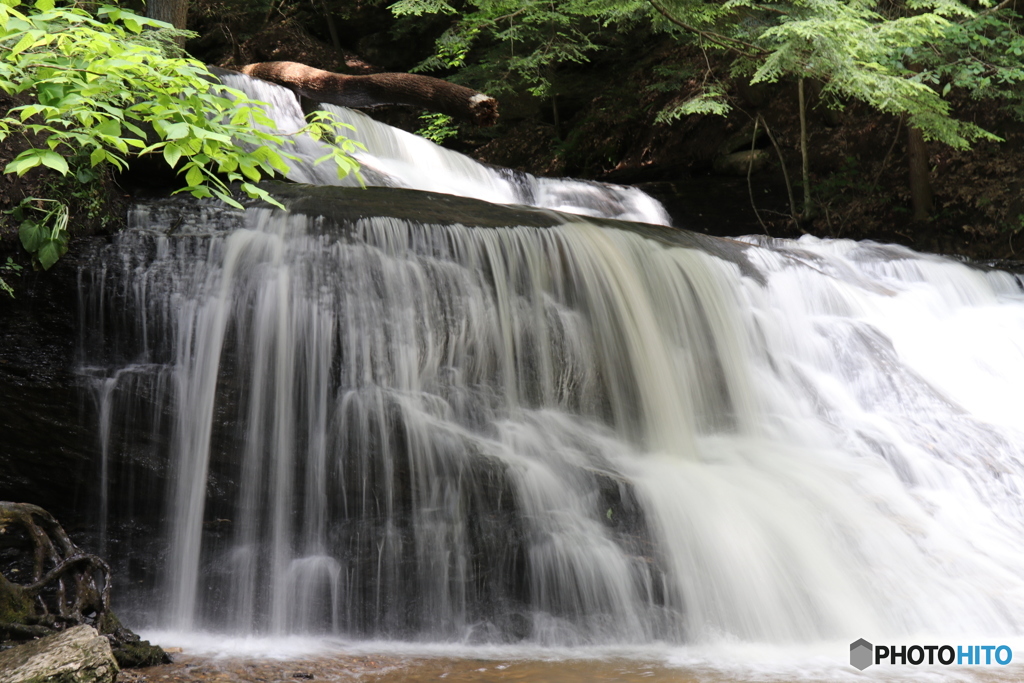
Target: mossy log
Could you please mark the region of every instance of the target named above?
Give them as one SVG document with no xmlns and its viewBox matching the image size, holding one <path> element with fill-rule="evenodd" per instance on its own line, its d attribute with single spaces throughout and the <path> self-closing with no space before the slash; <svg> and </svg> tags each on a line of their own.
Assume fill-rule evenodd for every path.
<svg viewBox="0 0 1024 683">
<path fill-rule="evenodd" d="M 414 105 L 449 115 L 455 118 L 481 126 L 494 125 L 498 119 L 498 104 L 494 98 L 474 90 L 433 77 L 404 73 L 383 73 L 364 75 L 345 75 L 317 69 L 300 63 L 281 61 L 249 64 L 241 68 L 241 73 L 286 87 L 299 95 L 316 101 L 350 107 L 371 107 L 392 104 Z"/>
</svg>

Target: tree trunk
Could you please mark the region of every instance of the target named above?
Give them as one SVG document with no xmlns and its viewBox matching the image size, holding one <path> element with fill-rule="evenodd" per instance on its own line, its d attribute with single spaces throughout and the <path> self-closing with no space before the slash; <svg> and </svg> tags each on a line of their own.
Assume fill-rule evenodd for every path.
<svg viewBox="0 0 1024 683">
<path fill-rule="evenodd" d="M 183 29 L 187 28 L 187 24 L 188 0 L 147 0 L 146 7 L 146 16 L 150 18 L 155 19 L 169 23 L 178 29 Z"/>
<path fill-rule="evenodd" d="M 333 48 L 337 53 L 342 54 L 342 47 L 333 14 L 331 8 L 325 0 L 321 0 L 320 4 L 327 24 Z"/>
<path fill-rule="evenodd" d="M 914 221 L 928 221 L 933 207 L 933 198 L 930 183 L 929 154 L 921 130 L 908 123 L 907 130 L 907 145 L 910 186 Z"/>
<path fill-rule="evenodd" d="M 798 101 L 799 107 L 800 141 L 802 168 L 803 204 L 801 216 L 801 220 L 809 220 L 813 214 L 813 209 L 809 173 L 809 157 L 807 127 L 805 85 L 805 81 L 802 77 L 798 82 Z"/>
<path fill-rule="evenodd" d="M 286 87 L 299 95 L 316 101 L 351 107 L 371 107 L 389 104 L 413 105 L 436 111 L 483 126 L 493 125 L 498 119 L 497 100 L 474 90 L 432 77 L 403 73 L 385 73 L 357 76 L 337 74 L 293 62 L 266 62 L 247 65 L 241 69 L 241 73 Z"/>
</svg>

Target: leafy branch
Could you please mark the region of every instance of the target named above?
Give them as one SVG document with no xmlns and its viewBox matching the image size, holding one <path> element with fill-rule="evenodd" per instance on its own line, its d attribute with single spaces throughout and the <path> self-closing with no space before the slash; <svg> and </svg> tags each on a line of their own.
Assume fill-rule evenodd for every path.
<svg viewBox="0 0 1024 683">
<path fill-rule="evenodd" d="M 256 185 L 262 178 L 287 174 L 291 137 L 276 133 L 263 103 L 219 83 L 201 62 L 182 56 L 173 39 L 181 34 L 165 24 L 114 6 L 101 6 L 93 14 L 74 6 L 57 8 L 54 0 L 36 0 L 32 3 L 0 0 L 0 91 L 33 98 L 31 102 L 11 109 L 0 121 L 0 141 L 17 132 L 39 142 L 12 159 L 3 172 L 21 175 L 43 166 L 65 176 L 70 172 L 68 158 L 83 154 L 92 168 L 105 164 L 123 170 L 132 155 L 158 154 L 185 179 L 186 186 L 177 191 L 200 197 L 214 197 L 239 208 L 239 202 L 231 196 L 229 184 L 237 182 L 247 196 L 278 204 L 266 191 Z M 357 145 L 343 136 L 348 127 L 319 112 L 300 133 L 332 138 L 337 146 L 321 160 L 334 160 L 340 177 L 358 169 L 350 155 Z M 37 239 L 30 228 L 27 246 L 45 269 L 67 250 L 56 247 L 65 231 L 52 224 L 48 237 Z M 28 247 L 43 239 L 45 253 Z M 51 220 L 60 217 L 48 208 L 45 213 Z"/>
</svg>

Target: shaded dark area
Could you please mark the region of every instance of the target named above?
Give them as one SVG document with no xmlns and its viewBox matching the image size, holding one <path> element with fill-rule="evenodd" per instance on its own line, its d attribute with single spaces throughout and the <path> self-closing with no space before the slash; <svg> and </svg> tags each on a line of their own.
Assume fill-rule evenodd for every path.
<svg viewBox="0 0 1024 683">
<path fill-rule="evenodd" d="M 93 478 L 97 447 L 94 427 L 84 420 L 83 394 L 75 368 L 78 343 L 78 293 L 77 270 L 81 261 L 83 244 L 73 244 L 70 253 L 48 272 L 23 271 L 21 277 L 13 282 L 19 295 L 0 304 L 0 423 L 4 432 L 0 444 L 0 499 L 32 503 L 49 510 L 60 519 L 71 520 L 70 531 L 76 532 L 86 520 L 76 518 L 75 513 L 88 498 L 95 485 Z"/>
</svg>

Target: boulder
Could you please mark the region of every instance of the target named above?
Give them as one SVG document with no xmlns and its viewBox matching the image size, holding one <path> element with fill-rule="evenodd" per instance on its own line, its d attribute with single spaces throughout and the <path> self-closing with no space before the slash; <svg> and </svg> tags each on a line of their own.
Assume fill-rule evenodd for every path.
<svg viewBox="0 0 1024 683">
<path fill-rule="evenodd" d="M 114 683 L 119 670 L 108 641 L 89 625 L 82 625 L 0 652 L 0 679 L 5 683 Z"/>
</svg>

